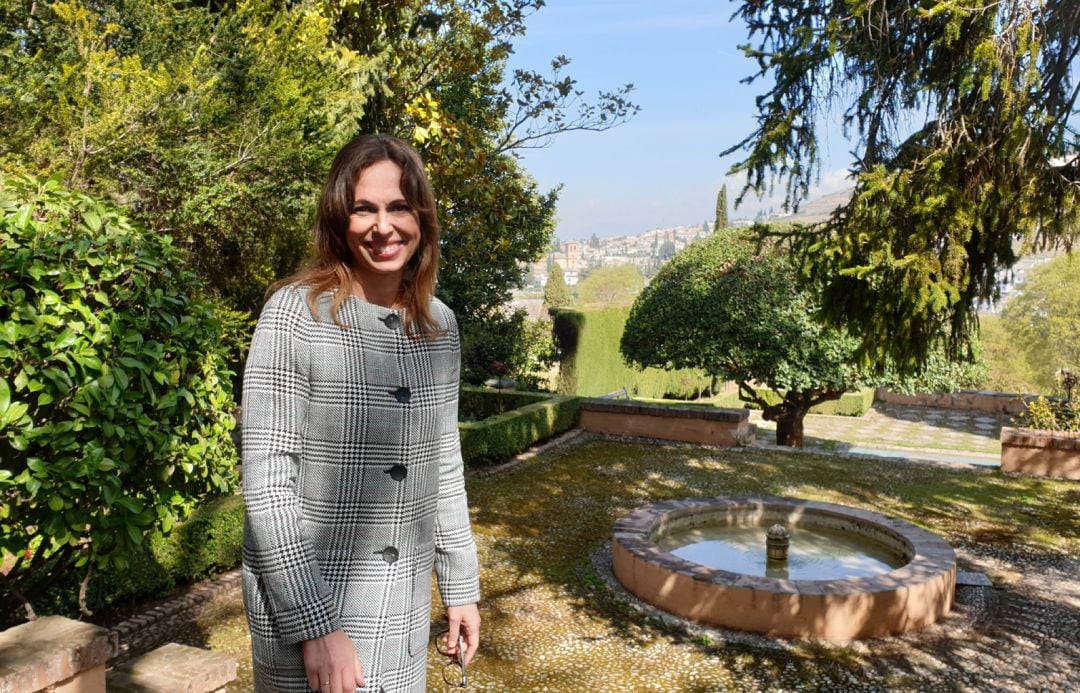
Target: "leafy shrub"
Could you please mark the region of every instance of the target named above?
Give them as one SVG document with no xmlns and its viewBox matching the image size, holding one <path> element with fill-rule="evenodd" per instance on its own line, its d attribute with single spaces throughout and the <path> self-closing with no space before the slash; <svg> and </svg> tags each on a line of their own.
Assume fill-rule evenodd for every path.
<svg viewBox="0 0 1080 693">
<path fill-rule="evenodd" d="M 1021 412 L 1014 420 L 1015 425 L 1027 428 L 1055 431 L 1075 432 L 1080 431 L 1080 407 L 1070 400 L 1053 400 L 1040 396 L 1034 400 L 1028 402 L 1025 411 Z"/>
<path fill-rule="evenodd" d="M 123 569 L 110 565 L 93 573 L 86 593 L 85 606 L 96 614 L 108 609 L 142 600 L 166 597 L 177 586 L 202 580 L 232 569 L 241 563 L 244 506 L 242 496 L 233 494 L 216 498 L 199 506 L 167 535 L 155 534 L 127 556 L 127 564 Z M 34 607 L 39 614 L 45 612 L 73 616 L 78 614 L 77 594 L 82 576 L 72 572 L 50 590 Z"/>
<path fill-rule="evenodd" d="M 972 360 L 949 359 L 942 346 L 932 350 L 914 372 L 904 374 L 890 362 L 886 362 L 883 373 L 877 378 L 877 385 L 902 394 L 931 393 L 943 393 L 978 387 L 988 380 L 988 369 L 981 343 L 977 342 L 972 345 Z"/>
<path fill-rule="evenodd" d="M 551 322 L 547 320 L 529 321 L 525 310 L 519 309 L 509 313 L 496 311 L 482 319 L 462 319 L 461 327 L 462 349 L 462 378 L 464 382 L 477 385 L 494 376 L 508 376 L 527 386 L 542 387 L 546 382 L 546 376 L 556 358 L 554 343 L 551 332 Z"/>
<path fill-rule="evenodd" d="M 232 396 L 216 305 L 200 296 L 200 282 L 184 266 L 169 237 L 142 231 L 109 205 L 62 187 L 57 181 L 25 177 L 0 178 L 0 459 L 4 460 L 0 475 L 0 547 L 9 570 L 0 593 L 0 618 L 9 619 L 19 604 L 27 605 L 74 567 L 123 568 L 148 534 L 167 532 L 202 499 L 235 488 L 236 451 L 230 439 Z"/>
<path fill-rule="evenodd" d="M 503 461 L 525 450 L 535 443 L 570 429 L 577 425 L 580 415 L 580 399 L 576 397 L 552 396 L 543 401 L 508 411 L 479 422 L 464 422 L 459 424 L 462 452 L 466 466 L 479 466 Z"/>
</svg>

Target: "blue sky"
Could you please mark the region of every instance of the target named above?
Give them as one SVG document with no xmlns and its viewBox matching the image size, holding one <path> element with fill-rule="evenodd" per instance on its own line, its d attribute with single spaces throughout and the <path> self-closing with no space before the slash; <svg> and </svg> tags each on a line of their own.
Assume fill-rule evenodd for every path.
<svg viewBox="0 0 1080 693">
<path fill-rule="evenodd" d="M 737 156 L 719 157 L 719 153 L 753 131 L 754 97 L 763 90 L 759 82 L 748 86 L 738 81 L 752 72 L 754 65 L 736 46 L 747 41 L 746 27 L 739 20 L 729 21 L 737 4 L 723 0 L 548 0 L 547 5 L 529 18 L 527 35 L 517 40 L 510 66 L 546 71 L 551 59 L 560 53 L 573 60 L 566 70 L 592 100 L 598 90 L 610 90 L 630 81 L 636 86 L 631 99 L 643 108 L 631 122 L 603 133 L 577 132 L 561 135 L 548 148 L 522 151 L 524 166 L 546 190 L 562 183 L 556 234 L 562 240 L 640 233 L 655 228 L 700 223 L 714 218 L 716 193 L 726 181 L 731 202 L 744 183 L 743 177 L 724 177 Z M 835 131 L 822 139 L 821 195 L 850 186 L 842 180 L 850 146 Z M 729 215 L 753 217 L 761 208 L 780 207 L 779 201 L 748 199 Z"/>
</svg>

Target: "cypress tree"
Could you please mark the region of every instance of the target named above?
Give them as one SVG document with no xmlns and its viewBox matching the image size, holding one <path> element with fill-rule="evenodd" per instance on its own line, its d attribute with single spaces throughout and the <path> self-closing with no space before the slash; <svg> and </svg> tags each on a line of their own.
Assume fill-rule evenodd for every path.
<svg viewBox="0 0 1080 693">
<path fill-rule="evenodd" d="M 548 280 L 545 286 L 544 293 L 544 305 L 550 308 L 558 308 L 567 306 L 571 303 L 569 290 L 567 286 L 562 268 L 559 264 L 554 263 L 549 273 Z"/>
<path fill-rule="evenodd" d="M 727 192 L 726 185 L 723 185 L 717 195 L 716 208 L 716 213 L 714 233 L 728 226 L 727 197 Z"/>
</svg>

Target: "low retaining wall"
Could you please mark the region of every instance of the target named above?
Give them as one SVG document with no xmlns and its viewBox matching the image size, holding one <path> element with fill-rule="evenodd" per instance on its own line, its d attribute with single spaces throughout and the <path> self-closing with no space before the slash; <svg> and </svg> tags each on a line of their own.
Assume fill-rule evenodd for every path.
<svg viewBox="0 0 1080 693">
<path fill-rule="evenodd" d="M 117 631 L 59 616 L 45 616 L 0 632 L 0 693 L 35 693 L 41 691 L 52 693 L 204 693 L 218 690 L 236 678 L 237 661 L 227 654 L 174 643 L 169 643 L 105 672 L 107 666 L 116 664 L 115 659 L 122 648 Z"/>
<path fill-rule="evenodd" d="M 69 693 L 104 693 L 106 686 L 106 665 L 116 644 L 111 641 L 109 631 L 98 626 L 57 616 L 45 616 L 34 621 L 15 626 L 0 633 L 0 693 L 24 693 L 47 690 Z"/>
<path fill-rule="evenodd" d="M 1072 433 L 1021 428 L 1002 427 L 1000 437 L 1002 449 L 1001 458 L 1001 467 L 1003 471 L 1038 476 L 1042 476 L 1075 480 L 1080 480 L 1080 433 Z"/>
<path fill-rule="evenodd" d="M 755 428 L 749 423 L 749 411 L 742 409 L 713 409 L 643 404 L 642 403 L 595 399 L 582 401 L 580 427 L 587 431 L 604 434 L 653 438 L 703 444 L 726 446 L 752 442 Z"/>
<path fill-rule="evenodd" d="M 969 391 L 965 390 L 949 393 L 924 393 L 909 395 L 894 392 L 880 387 L 875 394 L 875 401 L 906 406 L 922 406 L 948 409 L 1017 415 L 1025 410 L 1027 402 L 1035 400 L 1037 396 L 1012 393 L 1005 393 L 990 391 Z"/>
</svg>

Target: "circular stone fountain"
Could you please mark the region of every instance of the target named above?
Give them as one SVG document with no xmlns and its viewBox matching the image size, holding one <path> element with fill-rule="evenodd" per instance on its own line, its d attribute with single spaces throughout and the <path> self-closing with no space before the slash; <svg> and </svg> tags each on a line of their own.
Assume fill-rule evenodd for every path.
<svg viewBox="0 0 1080 693">
<path fill-rule="evenodd" d="M 911 524 L 873 512 L 828 503 L 779 498 L 726 498 L 722 497 L 659 502 L 640 507 L 616 522 L 612 544 L 613 573 L 626 589 L 640 599 L 677 616 L 733 630 L 762 633 L 773 636 L 833 640 L 844 640 L 891 635 L 924 628 L 950 611 L 955 588 L 956 560 L 954 551 L 944 540 Z M 762 571 L 742 565 L 746 572 L 704 565 L 665 550 L 666 538 L 677 533 L 693 533 L 711 528 L 759 528 Z M 854 550 L 837 549 L 842 564 L 844 554 L 861 554 L 853 577 L 836 577 L 846 570 L 826 566 L 824 576 L 799 580 L 795 565 L 802 530 L 805 534 L 836 538 L 835 544 L 856 540 Z M 777 524 L 790 531 L 792 580 L 785 578 L 789 567 L 766 555 L 765 529 Z"/>
</svg>

